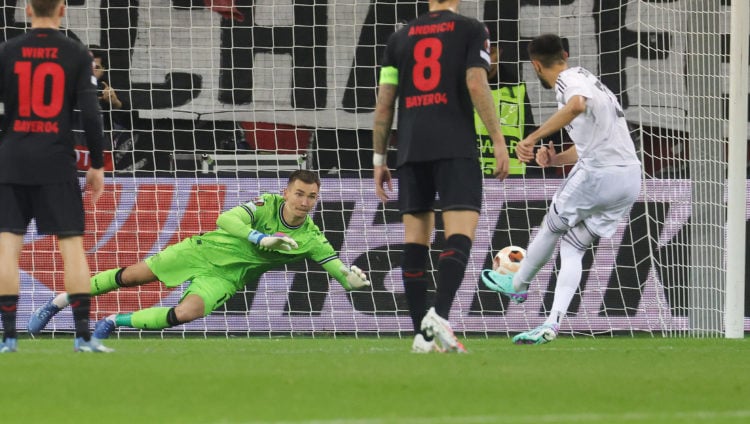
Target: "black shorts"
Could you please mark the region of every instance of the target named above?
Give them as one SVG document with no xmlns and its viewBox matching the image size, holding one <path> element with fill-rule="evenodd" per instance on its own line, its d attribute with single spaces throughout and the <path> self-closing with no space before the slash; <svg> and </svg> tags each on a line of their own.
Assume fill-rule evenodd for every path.
<svg viewBox="0 0 750 424">
<path fill-rule="evenodd" d="M 77 179 L 62 183 L 35 185 L 0 184 L 0 232 L 8 232 L 16 234 L 25 234 L 31 219 L 35 217 L 38 233 L 62 236 L 75 236 L 84 234 L 84 214 L 81 189 Z"/>
<path fill-rule="evenodd" d="M 435 210 L 435 194 L 439 196 L 440 206 L 443 211 L 450 210 L 467 210 L 480 211 L 482 202 L 482 173 L 477 159 L 461 158 L 423 162 L 413 162 L 407 163 L 398 168 L 399 193 L 398 197 L 401 214 L 413 214 Z"/>
</svg>

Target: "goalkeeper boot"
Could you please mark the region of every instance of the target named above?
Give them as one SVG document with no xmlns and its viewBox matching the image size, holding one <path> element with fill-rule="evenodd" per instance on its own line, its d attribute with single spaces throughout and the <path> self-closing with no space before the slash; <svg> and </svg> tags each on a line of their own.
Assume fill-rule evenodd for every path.
<svg viewBox="0 0 750 424">
<path fill-rule="evenodd" d="M 15 338 L 7 338 L 1 343 L 0 344 L 0 353 L 7 353 L 16 352 L 17 350 L 17 339 Z"/>
<path fill-rule="evenodd" d="M 116 327 L 115 318 L 115 314 L 108 316 L 101 320 L 96 323 L 95 328 L 93 334 L 93 339 L 96 339 L 98 341 L 108 338 L 114 331 Z"/>
<path fill-rule="evenodd" d="M 28 332 L 33 336 L 39 334 L 47 325 L 53 316 L 60 312 L 62 309 L 55 305 L 51 300 L 34 311 L 31 315 L 28 325 Z"/>
<path fill-rule="evenodd" d="M 442 352 L 442 349 L 436 344 L 434 339 L 428 342 L 421 333 L 415 335 L 412 346 L 412 353 L 421 353 Z"/>
<path fill-rule="evenodd" d="M 527 332 L 521 333 L 513 337 L 512 341 L 516 344 L 533 344 L 535 345 L 548 343 L 554 340 L 559 332 L 559 324 L 549 324 L 545 323 Z"/>
<path fill-rule="evenodd" d="M 109 353 L 114 352 L 114 349 L 109 348 L 103 345 L 100 341 L 93 337 L 87 342 L 81 337 L 77 337 L 74 342 L 74 351 L 77 352 L 100 353 Z"/>
<path fill-rule="evenodd" d="M 528 296 L 528 291 L 516 291 L 513 284 L 513 275 L 509 274 L 501 274 L 493 270 L 484 269 L 481 274 L 483 283 L 490 289 L 500 293 L 510 298 L 514 303 L 522 303 L 526 301 Z"/>
<path fill-rule="evenodd" d="M 434 337 L 434 341 L 439 342 L 441 350 L 445 352 L 450 352 L 465 353 L 467 352 L 463 345 L 457 339 L 450 325 L 449 321 L 439 316 L 433 307 L 431 307 L 421 322 L 421 330 L 429 337 Z"/>
</svg>

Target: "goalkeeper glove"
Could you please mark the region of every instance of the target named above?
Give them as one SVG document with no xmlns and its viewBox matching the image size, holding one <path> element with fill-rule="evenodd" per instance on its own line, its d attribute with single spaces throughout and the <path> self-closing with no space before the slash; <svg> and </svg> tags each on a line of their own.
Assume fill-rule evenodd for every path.
<svg viewBox="0 0 750 424">
<path fill-rule="evenodd" d="M 289 251 L 298 248 L 298 244 L 284 233 L 278 232 L 273 235 L 264 234 L 253 229 L 247 237 L 249 241 L 263 248 L 271 250 L 280 250 Z"/>
<path fill-rule="evenodd" d="M 353 265 L 350 267 L 342 266 L 341 270 L 346 276 L 346 280 L 349 285 L 351 289 L 359 289 L 366 286 L 370 286 L 370 281 L 368 280 L 366 274 L 358 267 Z"/>
</svg>

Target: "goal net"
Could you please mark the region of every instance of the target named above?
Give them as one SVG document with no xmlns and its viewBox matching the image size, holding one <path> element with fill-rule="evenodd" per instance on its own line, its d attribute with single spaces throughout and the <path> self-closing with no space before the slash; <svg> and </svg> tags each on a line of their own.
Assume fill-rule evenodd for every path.
<svg viewBox="0 0 750 424">
<path fill-rule="evenodd" d="M 401 24 L 426 11 L 428 2 L 400 0 L 255 0 L 69 0 L 65 29 L 101 55 L 103 78 L 118 97 L 104 108 L 109 168 L 106 195 L 96 206 L 88 205 L 86 247 L 92 272 L 130 265 L 186 237 L 214 229 L 217 214 L 266 192 L 282 192 L 290 171 L 300 168 L 316 169 L 322 177 L 321 198 L 312 216 L 346 263 L 362 267 L 372 280 L 372 289 L 347 293 L 314 262 L 302 262 L 266 273 L 206 318 L 167 330 L 160 334 L 410 334 L 411 328 L 400 273 L 403 233 L 396 202 L 380 203 L 373 193 L 371 121 L 376 98 L 377 68 L 388 36 Z M 620 98 L 643 164 L 644 182 L 641 196 L 612 239 L 601 240 L 585 254 L 582 282 L 562 326 L 563 334 L 721 335 L 724 315 L 727 118 L 729 2 L 709 0 L 490 0 L 461 2 L 460 12 L 485 22 L 500 51 L 500 69 L 492 88 L 505 91 L 500 111 L 510 145 L 557 110 L 553 92 L 542 88 L 527 58 L 526 45 L 535 35 L 550 32 L 562 35 L 573 66 L 581 65 L 596 74 Z M 519 166 L 505 182 L 485 178 L 484 204 L 469 264 L 450 316 L 456 332 L 508 335 L 540 325 L 551 307 L 559 261 L 557 253 L 532 284 L 529 301 L 515 306 L 482 285 L 480 271 L 491 266 L 493 254 L 507 245 L 526 246 L 538 229 L 550 200 L 569 170 Z M 19 328 L 30 313 L 63 288 L 62 262 L 51 237 L 37 236 L 31 228 L 21 261 L 22 284 Z M 99 296 L 94 303 L 94 318 L 156 306 L 175 306 L 186 286 L 171 290 L 155 283 Z M 24 4 L 5 1 L 2 32 L 4 39 L 25 31 Z M 74 325 L 69 310 L 52 320 L 48 331 L 71 331 Z M 444 240 L 439 212 L 430 263 L 434 270 Z M 571 144 L 563 134 L 549 139 L 560 149 Z M 79 148 L 79 166 L 87 166 L 86 147 Z M 483 156 L 491 156 L 481 138 L 477 144 Z"/>
</svg>

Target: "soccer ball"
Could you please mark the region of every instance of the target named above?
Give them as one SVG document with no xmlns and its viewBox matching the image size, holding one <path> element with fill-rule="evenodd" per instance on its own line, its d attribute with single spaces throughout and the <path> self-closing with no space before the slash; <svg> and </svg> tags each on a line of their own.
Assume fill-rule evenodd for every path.
<svg viewBox="0 0 750 424">
<path fill-rule="evenodd" d="M 557 338 L 557 333 L 551 328 L 545 328 L 542 332 L 541 337 L 548 342 L 552 341 Z"/>
<path fill-rule="evenodd" d="M 495 256 L 493 260 L 493 270 L 501 274 L 514 274 L 519 270 L 521 262 L 522 262 L 526 255 L 526 250 L 517 246 L 507 246 L 499 251 Z"/>
</svg>

